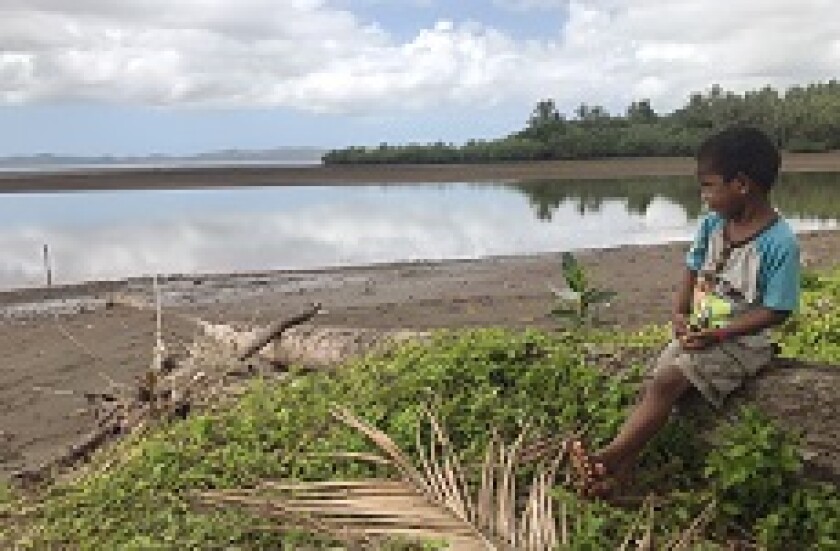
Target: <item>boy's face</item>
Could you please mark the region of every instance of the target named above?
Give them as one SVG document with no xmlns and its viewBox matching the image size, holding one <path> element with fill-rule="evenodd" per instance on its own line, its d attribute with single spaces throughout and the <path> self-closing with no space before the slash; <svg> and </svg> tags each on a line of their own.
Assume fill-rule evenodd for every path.
<svg viewBox="0 0 840 551">
<path fill-rule="evenodd" d="M 697 176 L 700 188 L 701 200 L 711 209 L 724 217 L 728 217 L 739 212 L 743 208 L 749 189 L 748 184 L 741 179 L 736 177 L 729 181 L 725 181 L 723 177 L 705 163 L 699 162 Z"/>
</svg>

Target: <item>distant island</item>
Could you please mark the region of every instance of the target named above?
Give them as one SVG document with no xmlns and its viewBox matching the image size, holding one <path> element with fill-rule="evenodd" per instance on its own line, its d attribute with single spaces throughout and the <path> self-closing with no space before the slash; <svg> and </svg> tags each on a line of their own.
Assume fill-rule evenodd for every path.
<svg viewBox="0 0 840 551">
<path fill-rule="evenodd" d="M 747 124 L 763 128 L 783 150 L 790 152 L 825 152 L 840 149 L 840 81 L 832 81 L 804 86 L 793 86 L 782 93 L 770 87 L 741 94 L 725 91 L 715 84 L 708 92 L 691 94 L 686 105 L 662 116 L 654 110 L 649 100 L 634 101 L 621 115 L 612 115 L 600 106 L 580 105 L 571 118 L 559 112 L 553 99 L 546 99 L 537 103 L 523 129 L 496 140 L 472 140 L 462 145 L 443 143 L 396 145 L 385 143 L 372 147 L 356 146 L 328 151 L 323 157 L 324 164 L 441 164 L 610 158 L 615 157 L 668 157 L 691 156 L 704 138 L 717 129 L 734 124 Z"/>
<path fill-rule="evenodd" d="M 45 153 L 34 155 L 0 157 L 0 168 L 14 169 L 23 167 L 34 168 L 46 168 L 58 166 L 96 166 L 131 165 L 150 166 L 188 164 L 199 165 L 203 164 L 280 163 L 320 163 L 325 149 L 313 147 L 281 147 L 265 150 L 250 150 L 228 149 L 187 156 L 175 156 L 160 154 L 155 154 L 144 156 L 73 156 Z"/>
</svg>

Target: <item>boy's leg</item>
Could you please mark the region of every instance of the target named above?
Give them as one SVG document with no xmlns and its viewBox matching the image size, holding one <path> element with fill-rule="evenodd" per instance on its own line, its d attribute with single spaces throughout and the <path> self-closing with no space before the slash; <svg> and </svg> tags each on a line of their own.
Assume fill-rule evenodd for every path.
<svg viewBox="0 0 840 551">
<path fill-rule="evenodd" d="M 611 484 L 605 477 L 624 477 L 644 445 L 656 434 L 667 421 L 677 400 L 693 387 L 681 368 L 685 362 L 684 352 L 678 342 L 674 341 L 661 353 L 651 377 L 644 385 L 638 402 L 612 442 L 599 452 L 590 457 L 582 442 L 575 442 L 571 449 L 572 459 L 577 471 L 582 474 L 582 483 L 584 491 L 590 494 L 608 492 Z"/>
<path fill-rule="evenodd" d="M 601 469 L 607 473 L 617 472 L 629 466 L 642 450 L 646 443 L 653 438 L 668 420 L 675 403 L 692 385 L 678 366 L 672 364 L 663 366 L 656 370 L 653 377 L 645 386 L 640 400 L 624 423 L 614 440 L 592 458 L 593 463 L 601 463 Z"/>
<path fill-rule="evenodd" d="M 640 400 L 624 423 L 615 439 L 602 450 L 590 457 L 580 442 L 572 447 L 572 459 L 578 471 L 583 472 L 585 484 L 589 486 L 588 491 L 607 481 L 607 477 L 625 474 L 645 445 L 662 427 L 667 421 L 674 405 L 692 387 L 697 389 L 702 396 L 715 407 L 719 407 L 726 396 L 741 385 L 746 377 L 754 375 L 773 358 L 769 347 L 744 346 L 734 342 L 724 346 L 714 346 L 701 351 L 685 352 L 677 341 L 672 341 L 661 354 L 652 373 L 652 378 L 645 384 Z"/>
</svg>

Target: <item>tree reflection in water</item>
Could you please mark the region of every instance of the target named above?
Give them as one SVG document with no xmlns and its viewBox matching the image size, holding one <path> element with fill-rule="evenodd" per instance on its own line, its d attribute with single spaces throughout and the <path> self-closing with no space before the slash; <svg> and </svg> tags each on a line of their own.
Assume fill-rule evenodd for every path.
<svg viewBox="0 0 840 551">
<path fill-rule="evenodd" d="M 576 203 L 579 214 L 598 212 L 606 200 L 625 200 L 628 212 L 644 215 L 654 198 L 659 197 L 680 205 L 691 219 L 697 218 L 702 210 L 697 183 L 693 177 L 651 177 L 612 180 L 550 180 L 530 181 L 506 185 L 527 196 L 537 218 L 544 221 L 552 221 L 553 214 L 561 205 L 571 201 Z M 840 173 L 789 173 L 783 174 L 773 193 L 773 202 L 780 211 L 787 216 L 810 219 L 840 219 Z"/>
</svg>

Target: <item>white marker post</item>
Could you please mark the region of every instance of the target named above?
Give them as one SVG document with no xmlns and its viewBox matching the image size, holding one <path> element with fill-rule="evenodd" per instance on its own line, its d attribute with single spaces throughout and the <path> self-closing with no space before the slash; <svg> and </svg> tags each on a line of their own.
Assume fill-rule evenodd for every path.
<svg viewBox="0 0 840 551">
<path fill-rule="evenodd" d="M 162 371 L 163 359 L 165 353 L 165 349 L 162 336 L 162 300 L 160 288 L 158 281 L 158 275 L 155 273 L 153 280 L 153 289 L 156 305 L 156 341 L 154 350 L 153 369 L 158 374 Z"/>
<path fill-rule="evenodd" d="M 46 284 L 49 288 L 52 284 L 52 273 L 49 256 L 49 251 L 48 244 L 44 244 L 43 248 L 44 268 L 45 268 Z"/>
</svg>

